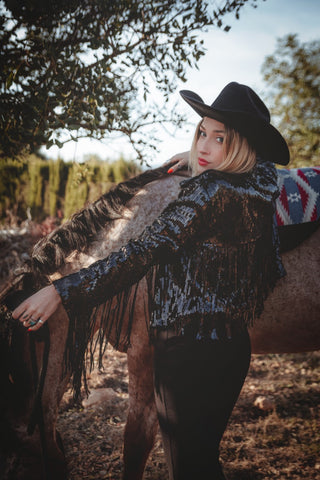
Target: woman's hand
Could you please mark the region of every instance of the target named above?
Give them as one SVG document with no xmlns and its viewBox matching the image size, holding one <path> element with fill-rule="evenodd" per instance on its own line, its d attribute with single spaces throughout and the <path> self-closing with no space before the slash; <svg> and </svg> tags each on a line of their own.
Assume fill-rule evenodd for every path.
<svg viewBox="0 0 320 480">
<path fill-rule="evenodd" d="M 189 151 L 185 152 L 182 152 L 173 156 L 167 161 L 163 164 L 164 166 L 169 165 L 167 166 L 171 165 L 167 173 L 173 173 L 179 169 L 180 169 L 188 165 L 189 159 Z"/>
<path fill-rule="evenodd" d="M 61 299 L 54 286 L 50 285 L 42 289 L 22 302 L 12 313 L 13 318 L 18 319 L 26 327 L 28 327 L 28 331 L 36 331 L 42 326 L 57 309 L 61 303 Z"/>
</svg>

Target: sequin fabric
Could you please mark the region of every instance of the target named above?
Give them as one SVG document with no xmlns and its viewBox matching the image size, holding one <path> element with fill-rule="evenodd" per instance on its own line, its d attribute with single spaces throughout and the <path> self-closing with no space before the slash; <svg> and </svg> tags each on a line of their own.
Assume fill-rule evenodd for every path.
<svg viewBox="0 0 320 480">
<path fill-rule="evenodd" d="M 264 300 L 279 278 L 285 274 L 279 253 L 277 233 L 275 226 L 275 201 L 278 195 L 277 174 L 273 163 L 259 162 L 249 174 L 232 174 L 209 170 L 181 182 L 181 191 L 177 200 L 171 203 L 151 226 L 147 227 L 139 238 L 132 240 L 120 250 L 82 270 L 54 282 L 56 288 L 70 317 L 92 311 L 97 306 L 103 304 L 122 291 L 126 291 L 147 274 L 149 289 L 150 330 L 172 328 L 180 335 L 190 332 L 199 339 L 204 337 L 219 338 L 232 335 L 253 322 L 262 313 Z"/>
</svg>

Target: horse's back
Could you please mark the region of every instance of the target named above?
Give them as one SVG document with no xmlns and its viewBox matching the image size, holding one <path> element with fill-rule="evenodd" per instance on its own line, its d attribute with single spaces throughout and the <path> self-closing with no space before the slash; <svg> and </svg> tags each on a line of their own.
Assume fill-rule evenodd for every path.
<svg viewBox="0 0 320 480">
<path fill-rule="evenodd" d="M 254 327 L 250 331 L 253 353 L 290 353 L 320 350 L 320 322 L 319 318 L 320 304 L 320 279 L 319 275 L 320 265 L 320 229 L 318 228 L 312 235 L 295 248 L 283 254 L 283 261 L 287 274 L 284 278 L 280 280 L 266 301 L 263 314 L 255 323 Z M 180 179 L 176 177 L 171 177 L 163 181 L 150 183 L 140 196 L 136 196 L 131 202 L 130 206 L 135 212 L 134 222 L 130 222 L 130 228 L 141 230 L 153 221 L 166 206 L 171 201 L 178 196 Z M 129 232 L 133 233 L 129 228 L 117 237 L 123 239 L 122 234 L 127 236 L 126 241 L 130 238 Z"/>
<path fill-rule="evenodd" d="M 261 318 L 257 320 L 250 332 L 253 353 L 290 353 L 320 350 L 320 321 L 319 317 L 320 305 L 320 279 L 319 275 L 320 265 L 320 228 L 313 235 L 296 248 L 286 253 L 282 256 L 287 275 L 279 281 L 273 292 L 269 296 L 266 301 L 264 311 Z"/>
<path fill-rule="evenodd" d="M 283 260 L 287 275 L 279 281 L 274 290 L 265 302 L 265 308 L 262 315 L 250 330 L 253 353 L 276 353 L 312 351 L 320 348 L 320 324 L 318 317 L 320 302 L 319 292 L 320 282 L 318 273 L 320 264 L 320 228 L 297 247 L 283 254 Z M 138 236 L 146 226 L 151 224 L 166 206 L 177 197 L 180 187 L 181 177 L 172 176 L 148 184 L 129 202 L 122 218 L 111 223 L 99 236 L 86 255 L 80 254 L 78 262 L 73 260 L 68 269 L 76 270 L 81 266 L 86 266 L 99 258 L 103 258 L 113 251 L 117 250 L 129 240 Z M 146 286 L 142 282 L 137 301 L 137 312 L 136 319 L 140 326 L 134 325 L 134 334 L 141 335 L 141 324 L 145 328 L 145 320 L 137 319 L 142 313 L 146 295 Z"/>
</svg>

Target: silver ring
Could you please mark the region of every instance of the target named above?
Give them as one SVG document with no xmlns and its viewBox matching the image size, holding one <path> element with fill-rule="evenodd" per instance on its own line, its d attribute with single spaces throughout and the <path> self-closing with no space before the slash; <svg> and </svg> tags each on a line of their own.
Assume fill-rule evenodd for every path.
<svg viewBox="0 0 320 480">
<path fill-rule="evenodd" d="M 40 318 L 37 323 L 43 324 L 43 322 Z"/>
</svg>

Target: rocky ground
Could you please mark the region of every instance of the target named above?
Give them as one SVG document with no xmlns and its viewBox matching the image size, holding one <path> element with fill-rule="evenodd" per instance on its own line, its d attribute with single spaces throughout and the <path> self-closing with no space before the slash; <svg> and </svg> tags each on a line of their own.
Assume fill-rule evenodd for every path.
<svg viewBox="0 0 320 480">
<path fill-rule="evenodd" d="M 320 352 L 302 354 L 254 356 L 247 379 L 224 436 L 221 447 L 221 457 L 228 480 L 320 480 Z M 89 380 L 91 393 L 80 410 L 73 406 L 69 391 L 65 395 L 61 406 L 58 425 L 63 441 L 70 474 L 70 480 L 108 479 L 121 480 L 123 435 L 128 405 L 128 380 L 126 356 L 109 348 L 106 353 L 104 372 L 93 371 Z M 54 222 L 50 220 L 41 225 L 25 225 L 17 229 L 0 229 L 0 288 L 16 266 L 21 266 L 28 256 L 33 243 L 54 228 Z M 144 480 L 167 480 L 167 470 L 159 434 L 147 465 Z"/>
<path fill-rule="evenodd" d="M 221 457 L 228 480 L 260 480 L 264 479 L 291 480 L 320 480 L 320 352 L 302 354 L 253 356 L 250 371 L 222 442 L 221 449 Z M 104 479 L 121 480 L 123 436 L 128 404 L 128 382 L 126 356 L 109 348 L 106 355 L 104 372 L 93 372 L 89 378 L 91 394 L 80 410 L 75 409 L 70 401 L 70 391 L 65 394 L 58 423 L 58 427 L 63 439 L 70 472 L 70 480 Z M 159 434 L 146 468 L 144 480 L 159 480 L 167 479 L 167 470 Z"/>
<path fill-rule="evenodd" d="M 15 225 L 10 225 L 0 228 L 0 289 L 13 274 L 16 271 L 30 261 L 30 255 L 34 244 L 44 236 L 52 231 L 57 225 L 57 220 L 49 216 L 45 221 L 40 224 L 29 221 L 24 221 L 19 226 Z"/>
</svg>

